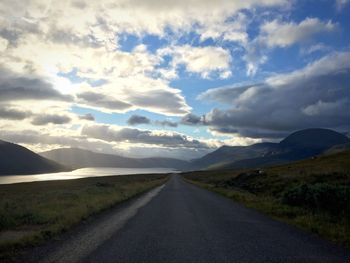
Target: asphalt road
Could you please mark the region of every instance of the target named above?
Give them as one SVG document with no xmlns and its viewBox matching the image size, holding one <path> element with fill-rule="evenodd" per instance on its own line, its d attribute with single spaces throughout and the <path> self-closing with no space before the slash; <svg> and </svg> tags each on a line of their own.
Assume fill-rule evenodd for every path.
<svg viewBox="0 0 350 263">
<path fill-rule="evenodd" d="M 312 235 L 302 232 L 295 228 L 273 220 L 259 213 L 218 195 L 189 184 L 183 181 L 180 176 L 174 175 L 166 185 L 149 203 L 139 209 L 136 215 L 131 218 L 124 226 L 113 234 L 93 251 L 80 261 L 85 262 L 179 262 L 183 263 L 188 262 L 237 262 L 241 263 L 248 262 L 309 262 L 350 262 L 350 253 Z"/>
</svg>

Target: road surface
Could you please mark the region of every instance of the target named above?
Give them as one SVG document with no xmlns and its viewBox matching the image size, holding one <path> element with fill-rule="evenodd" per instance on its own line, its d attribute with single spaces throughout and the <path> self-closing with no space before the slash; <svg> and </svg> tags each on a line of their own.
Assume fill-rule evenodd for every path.
<svg viewBox="0 0 350 263">
<path fill-rule="evenodd" d="M 108 236 L 99 240 L 94 240 L 93 235 L 83 237 L 93 244 L 89 249 L 80 241 L 76 242 L 84 253 L 79 253 L 79 249 L 70 244 L 72 251 L 62 253 L 68 257 L 53 258 L 46 254 L 44 262 L 116 262 L 120 263 L 141 262 L 149 263 L 166 262 L 177 262 L 181 263 L 192 262 L 210 263 L 219 262 L 244 263 L 265 262 L 269 263 L 278 262 L 333 262 L 350 262 L 350 252 L 337 247 L 328 242 L 280 222 L 271 219 L 257 212 L 216 194 L 184 182 L 179 175 L 174 175 L 163 188 L 156 190 L 148 200 L 146 204 L 139 205 L 136 212 L 125 219 L 123 224 L 110 231 Z M 81 256 L 75 257 L 77 253 Z"/>
</svg>

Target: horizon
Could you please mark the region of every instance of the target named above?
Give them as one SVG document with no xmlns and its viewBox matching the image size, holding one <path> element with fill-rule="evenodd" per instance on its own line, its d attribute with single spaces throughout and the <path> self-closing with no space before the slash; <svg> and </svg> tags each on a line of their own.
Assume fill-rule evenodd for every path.
<svg viewBox="0 0 350 263">
<path fill-rule="evenodd" d="M 255 144 L 261 142 L 278 142 L 293 132 L 313 127 L 327 128 L 348 136 L 350 131 L 350 27 L 350 4 L 348 0 L 327 1 L 250 0 L 246 2 L 223 0 L 218 5 L 210 1 L 190 0 L 167 3 L 155 0 L 139 1 L 126 0 L 114 1 L 103 0 L 98 3 L 76 0 L 55 3 L 40 0 L 25 2 L 25 8 L 17 8 L 21 1 L 1 1 L 0 6 L 0 132 L 0 139 L 22 145 L 37 153 L 60 148 L 80 148 L 95 152 L 142 158 L 159 156 L 189 160 L 200 157 L 224 145 L 234 146 Z"/>
<path fill-rule="evenodd" d="M 299 130 L 295 131 L 289 134 L 285 137 L 278 141 L 265 141 L 263 142 L 270 143 L 274 143 L 279 144 L 290 136 L 294 134 L 302 131 L 313 130 L 326 130 L 334 132 L 338 132 L 334 130 L 322 128 L 305 128 L 307 129 Z M 219 147 L 208 153 L 198 157 L 198 158 L 193 159 L 184 159 L 180 157 L 176 158 L 178 159 L 190 162 L 199 158 L 205 157 L 206 155 L 211 153 L 221 148 L 222 147 L 233 147 L 228 145 L 227 145 L 223 145 Z M 106 154 L 102 152 L 98 152 L 90 149 L 81 148 L 69 147 L 64 147 L 62 148 L 57 148 L 50 150 L 51 151 L 66 149 L 73 149 L 90 151 L 94 153 L 97 153 Z M 162 156 L 148 156 L 150 157 L 145 157 L 148 158 L 162 158 Z M 121 153 L 120 156 L 124 157 L 135 158 L 139 158 L 136 156 L 123 156 Z M 346 134 L 340 133 L 339 134 L 343 135 L 350 139 L 350 137 Z M 40 154 L 48 152 L 49 151 L 45 151 L 43 152 L 38 152 L 38 154 Z M 255 144 L 257 143 L 253 143 L 254 144 L 246 145 L 244 146 L 250 146 Z"/>
<path fill-rule="evenodd" d="M 121 153 L 118 154 L 114 153 L 110 153 L 100 152 L 96 150 L 76 147 L 63 147 L 59 148 L 55 148 L 47 151 L 38 152 L 34 152 L 42 156 L 49 159 L 51 159 L 42 154 L 50 153 L 48 152 L 54 152 L 58 150 L 77 150 L 88 151 L 93 153 L 102 154 L 107 154 L 134 159 L 151 158 L 171 158 L 173 157 L 151 156 L 144 157 L 132 156 L 133 155 L 126 156 Z M 273 143 L 278 144 L 280 143 L 289 137 L 297 133 L 312 130 L 321 130 L 333 132 L 337 133 L 346 137 L 350 139 L 350 137 L 346 134 L 340 133 L 334 130 L 323 128 L 308 128 L 300 130 L 294 131 L 285 137 L 278 141 L 265 141 L 261 143 Z M 182 158 L 180 157 L 174 158 L 185 161 L 190 162 L 200 159 L 203 157 L 207 156 L 207 155 L 216 151 L 223 147 L 232 147 L 234 146 L 227 145 L 223 145 L 218 148 L 214 149 L 212 149 L 214 150 L 196 158 Z M 0 143 L 2 141 L 6 143 L 15 143 L 13 142 L 8 142 L 0 139 Z M 249 145 L 244 145 L 247 146 L 251 146 L 260 143 L 254 143 Z"/>
</svg>

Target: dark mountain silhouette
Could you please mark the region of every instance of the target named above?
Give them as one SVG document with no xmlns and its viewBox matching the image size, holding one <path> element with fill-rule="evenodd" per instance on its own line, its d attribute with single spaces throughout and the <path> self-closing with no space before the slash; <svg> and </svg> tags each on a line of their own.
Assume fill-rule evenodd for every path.
<svg viewBox="0 0 350 263">
<path fill-rule="evenodd" d="M 88 167 L 112 167 L 135 168 L 172 168 L 180 170 L 217 169 L 231 169 L 254 168 L 287 163 L 293 161 L 309 158 L 313 156 L 341 151 L 350 148 L 350 139 L 346 136 L 331 130 L 323 129 L 307 129 L 293 133 L 284 139 L 279 143 L 260 143 L 248 146 L 224 146 L 211 153 L 208 154 L 201 158 L 189 162 L 177 159 L 156 157 L 152 158 L 131 158 L 108 154 L 103 154 L 81 149 L 73 148 L 65 148 L 44 152 L 38 155 L 23 147 L 18 145 L 0 140 L 0 175 L 9 174 L 27 174 L 57 172 L 69 169 L 65 167 L 79 168 Z"/>
<path fill-rule="evenodd" d="M 7 142 L 0 140 L 0 175 L 26 174 L 45 173 L 57 172 L 62 171 L 69 170 L 66 167 L 51 160 L 49 160 L 31 151 L 26 148 L 16 144 Z"/>
<path fill-rule="evenodd" d="M 261 143 L 248 146 L 223 146 L 211 153 L 210 153 L 199 159 L 193 160 L 192 163 L 193 168 L 206 168 L 204 167 L 212 168 L 229 163 L 252 158 L 262 157 L 268 153 L 280 150 L 278 144 L 272 143 Z"/>
<path fill-rule="evenodd" d="M 344 144 L 350 142 L 350 139 L 346 136 L 332 130 L 324 129 L 308 129 L 299 131 L 293 133 L 280 142 L 280 145 L 286 147 L 303 149 L 324 150 L 336 145 Z"/>
<path fill-rule="evenodd" d="M 124 157 L 116 155 L 98 153 L 87 150 L 75 148 L 60 148 L 62 149 L 57 149 L 46 152 L 40 153 L 43 156 L 47 158 L 55 161 L 62 164 L 76 168 L 91 167 L 110 167 L 133 168 L 172 168 L 182 170 L 188 170 L 189 162 L 177 159 L 169 158 L 132 158 Z"/>
<path fill-rule="evenodd" d="M 307 158 L 327 152 L 326 150 L 347 148 L 350 144 L 350 140 L 347 136 L 331 130 L 325 129 L 307 129 L 305 130 L 297 131 L 288 136 L 279 143 L 260 143 L 249 146 L 241 146 L 237 147 L 233 146 L 224 146 L 213 152 L 199 159 L 192 161 L 193 169 L 235 169 L 260 167 L 286 163 Z"/>
</svg>

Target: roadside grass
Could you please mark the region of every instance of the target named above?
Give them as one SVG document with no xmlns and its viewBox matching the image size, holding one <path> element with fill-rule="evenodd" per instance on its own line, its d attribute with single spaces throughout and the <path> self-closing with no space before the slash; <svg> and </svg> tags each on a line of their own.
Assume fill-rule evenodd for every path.
<svg viewBox="0 0 350 263">
<path fill-rule="evenodd" d="M 14 259 L 23 248 L 37 245 L 47 240 L 54 238 L 59 234 L 86 219 L 90 216 L 112 207 L 135 196 L 162 184 L 168 179 L 167 175 L 154 174 L 156 175 L 137 175 L 94 177 L 74 180 L 50 181 L 12 184 L 6 185 L 0 185 L 0 261 Z"/>
<path fill-rule="evenodd" d="M 274 218 L 288 223 L 332 241 L 346 248 L 350 248 L 350 151 L 336 154 L 269 168 L 258 171 L 247 170 L 243 171 L 226 170 L 222 171 L 207 171 L 183 173 L 183 177 L 191 183 L 215 192 L 242 203 L 246 206 L 260 211 Z"/>
</svg>

